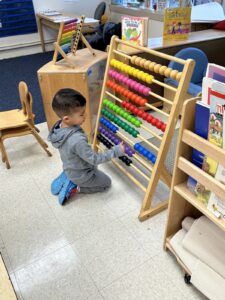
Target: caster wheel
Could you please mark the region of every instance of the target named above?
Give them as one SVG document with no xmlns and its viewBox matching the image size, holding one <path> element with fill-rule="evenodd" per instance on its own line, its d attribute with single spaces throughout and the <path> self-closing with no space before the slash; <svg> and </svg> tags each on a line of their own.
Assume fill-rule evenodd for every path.
<svg viewBox="0 0 225 300">
<path fill-rule="evenodd" d="M 191 281 L 191 276 L 187 274 L 184 275 L 184 280 L 186 284 L 190 285 L 191 283 L 190 279 Z"/>
</svg>

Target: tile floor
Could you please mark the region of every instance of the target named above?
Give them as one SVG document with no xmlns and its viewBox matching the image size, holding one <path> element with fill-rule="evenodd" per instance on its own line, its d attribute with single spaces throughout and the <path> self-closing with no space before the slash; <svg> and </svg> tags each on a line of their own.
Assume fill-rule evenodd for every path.
<svg viewBox="0 0 225 300">
<path fill-rule="evenodd" d="M 2 162 L 0 166 L 0 250 L 7 267 L 19 300 L 102 300 L 201 299 L 206 299 L 194 287 L 185 285 L 183 278 L 183 273 L 172 256 L 163 250 L 162 246 L 166 215 L 166 210 L 141 224 L 137 219 L 143 194 L 110 163 L 104 164 L 100 168 L 112 176 L 113 186 L 108 192 L 103 194 L 87 195 L 77 195 L 63 207 L 58 204 L 56 197 L 51 195 L 49 188 L 52 179 L 58 175 L 61 170 L 61 164 L 57 150 L 50 148 L 54 156 L 49 158 L 36 143 L 31 135 L 5 141 L 12 168 L 8 171 Z M 158 190 L 154 201 L 167 197 L 168 191 L 162 184 Z M 46 139 L 47 133 L 47 127 L 45 123 L 38 126 L 41 130 L 41 135 Z"/>
</svg>

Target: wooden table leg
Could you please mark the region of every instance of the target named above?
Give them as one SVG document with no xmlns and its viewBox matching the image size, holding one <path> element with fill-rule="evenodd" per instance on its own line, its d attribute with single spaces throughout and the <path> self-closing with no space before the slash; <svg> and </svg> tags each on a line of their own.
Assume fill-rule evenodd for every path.
<svg viewBox="0 0 225 300">
<path fill-rule="evenodd" d="M 43 31 L 43 27 L 42 23 L 41 18 L 38 17 L 37 20 L 38 27 L 40 38 L 42 50 L 43 52 L 47 51 L 45 49 L 44 36 Z"/>
</svg>

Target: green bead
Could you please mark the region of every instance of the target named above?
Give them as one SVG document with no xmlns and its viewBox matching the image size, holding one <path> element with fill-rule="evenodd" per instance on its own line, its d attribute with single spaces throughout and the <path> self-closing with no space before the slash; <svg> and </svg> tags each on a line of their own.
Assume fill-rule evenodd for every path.
<svg viewBox="0 0 225 300">
<path fill-rule="evenodd" d="M 124 114 L 124 118 L 127 119 L 129 115 L 126 111 Z"/>
<path fill-rule="evenodd" d="M 128 131 L 129 129 L 129 125 L 125 124 L 124 127 L 125 131 Z"/>
<path fill-rule="evenodd" d="M 113 105 L 112 109 L 115 113 L 116 110 L 116 107 L 114 106 Z"/>
<path fill-rule="evenodd" d="M 115 111 L 117 113 L 117 115 L 120 109 L 118 106 Z"/>
<path fill-rule="evenodd" d="M 139 120 L 135 120 L 134 125 L 138 127 L 140 127 L 140 121 Z"/>
<path fill-rule="evenodd" d="M 110 102 L 109 104 L 108 102 L 108 106 L 111 110 L 113 106 L 113 103 Z"/>
<path fill-rule="evenodd" d="M 127 119 L 130 123 L 132 119 L 132 116 L 130 114 L 127 118 Z"/>
<path fill-rule="evenodd" d="M 104 99 L 103 102 L 104 105 L 107 105 L 108 103 L 107 99 Z"/>
</svg>

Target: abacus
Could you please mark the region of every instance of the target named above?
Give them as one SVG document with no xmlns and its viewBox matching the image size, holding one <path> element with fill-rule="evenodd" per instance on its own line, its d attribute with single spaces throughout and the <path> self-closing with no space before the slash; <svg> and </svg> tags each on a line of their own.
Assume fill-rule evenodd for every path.
<svg viewBox="0 0 225 300">
<path fill-rule="evenodd" d="M 93 142 L 93 146 L 96 151 L 102 150 L 104 146 L 110 147 L 114 144 L 118 144 L 123 140 L 125 143 L 125 152 L 124 156 L 130 160 L 123 159 L 121 164 L 118 160 L 114 159 L 111 161 L 145 193 L 138 220 L 142 221 L 166 208 L 168 204 L 168 199 L 152 207 L 152 202 L 156 187 L 160 179 L 170 187 L 171 183 L 171 175 L 165 166 L 165 160 L 169 147 L 182 106 L 183 102 L 183 97 L 187 90 L 195 64 L 194 60 L 189 59 L 185 60 L 181 59 L 121 40 L 114 36 L 111 40 L 98 114 L 95 134 Z M 154 92 L 153 85 L 157 85 L 170 90 L 175 94 L 173 102 Z M 166 103 L 171 106 L 170 114 L 156 107 L 145 98 L 149 96 Z M 175 61 L 183 66 L 183 71 L 179 72 L 156 62 L 161 58 L 171 61 Z M 155 61 L 151 61 L 136 55 L 129 55 L 123 51 L 123 45 L 131 47 L 138 53 L 142 52 L 151 55 Z M 177 88 L 172 87 L 154 77 L 155 73 L 176 79 L 179 83 Z M 151 137 L 159 141 L 159 147 L 151 141 Z M 145 132 L 145 136 L 149 134 L 149 140 L 140 132 Z M 160 117 L 154 117 L 155 111 Z M 147 113 L 146 109 L 152 111 Z"/>
<path fill-rule="evenodd" d="M 92 55 L 96 55 L 94 51 L 88 42 L 85 38 L 82 33 L 82 28 L 84 23 L 85 17 L 86 16 L 81 16 L 80 21 L 81 22 L 77 23 L 77 20 L 71 20 L 67 22 L 62 22 L 60 25 L 59 31 L 58 35 L 57 40 L 54 44 L 55 45 L 55 49 L 53 58 L 53 62 L 55 63 L 61 59 L 64 58 L 71 67 L 75 67 L 74 66 L 71 60 L 68 55 L 70 52 L 74 56 L 75 56 L 80 38 L 87 48 L 88 48 Z"/>
</svg>

